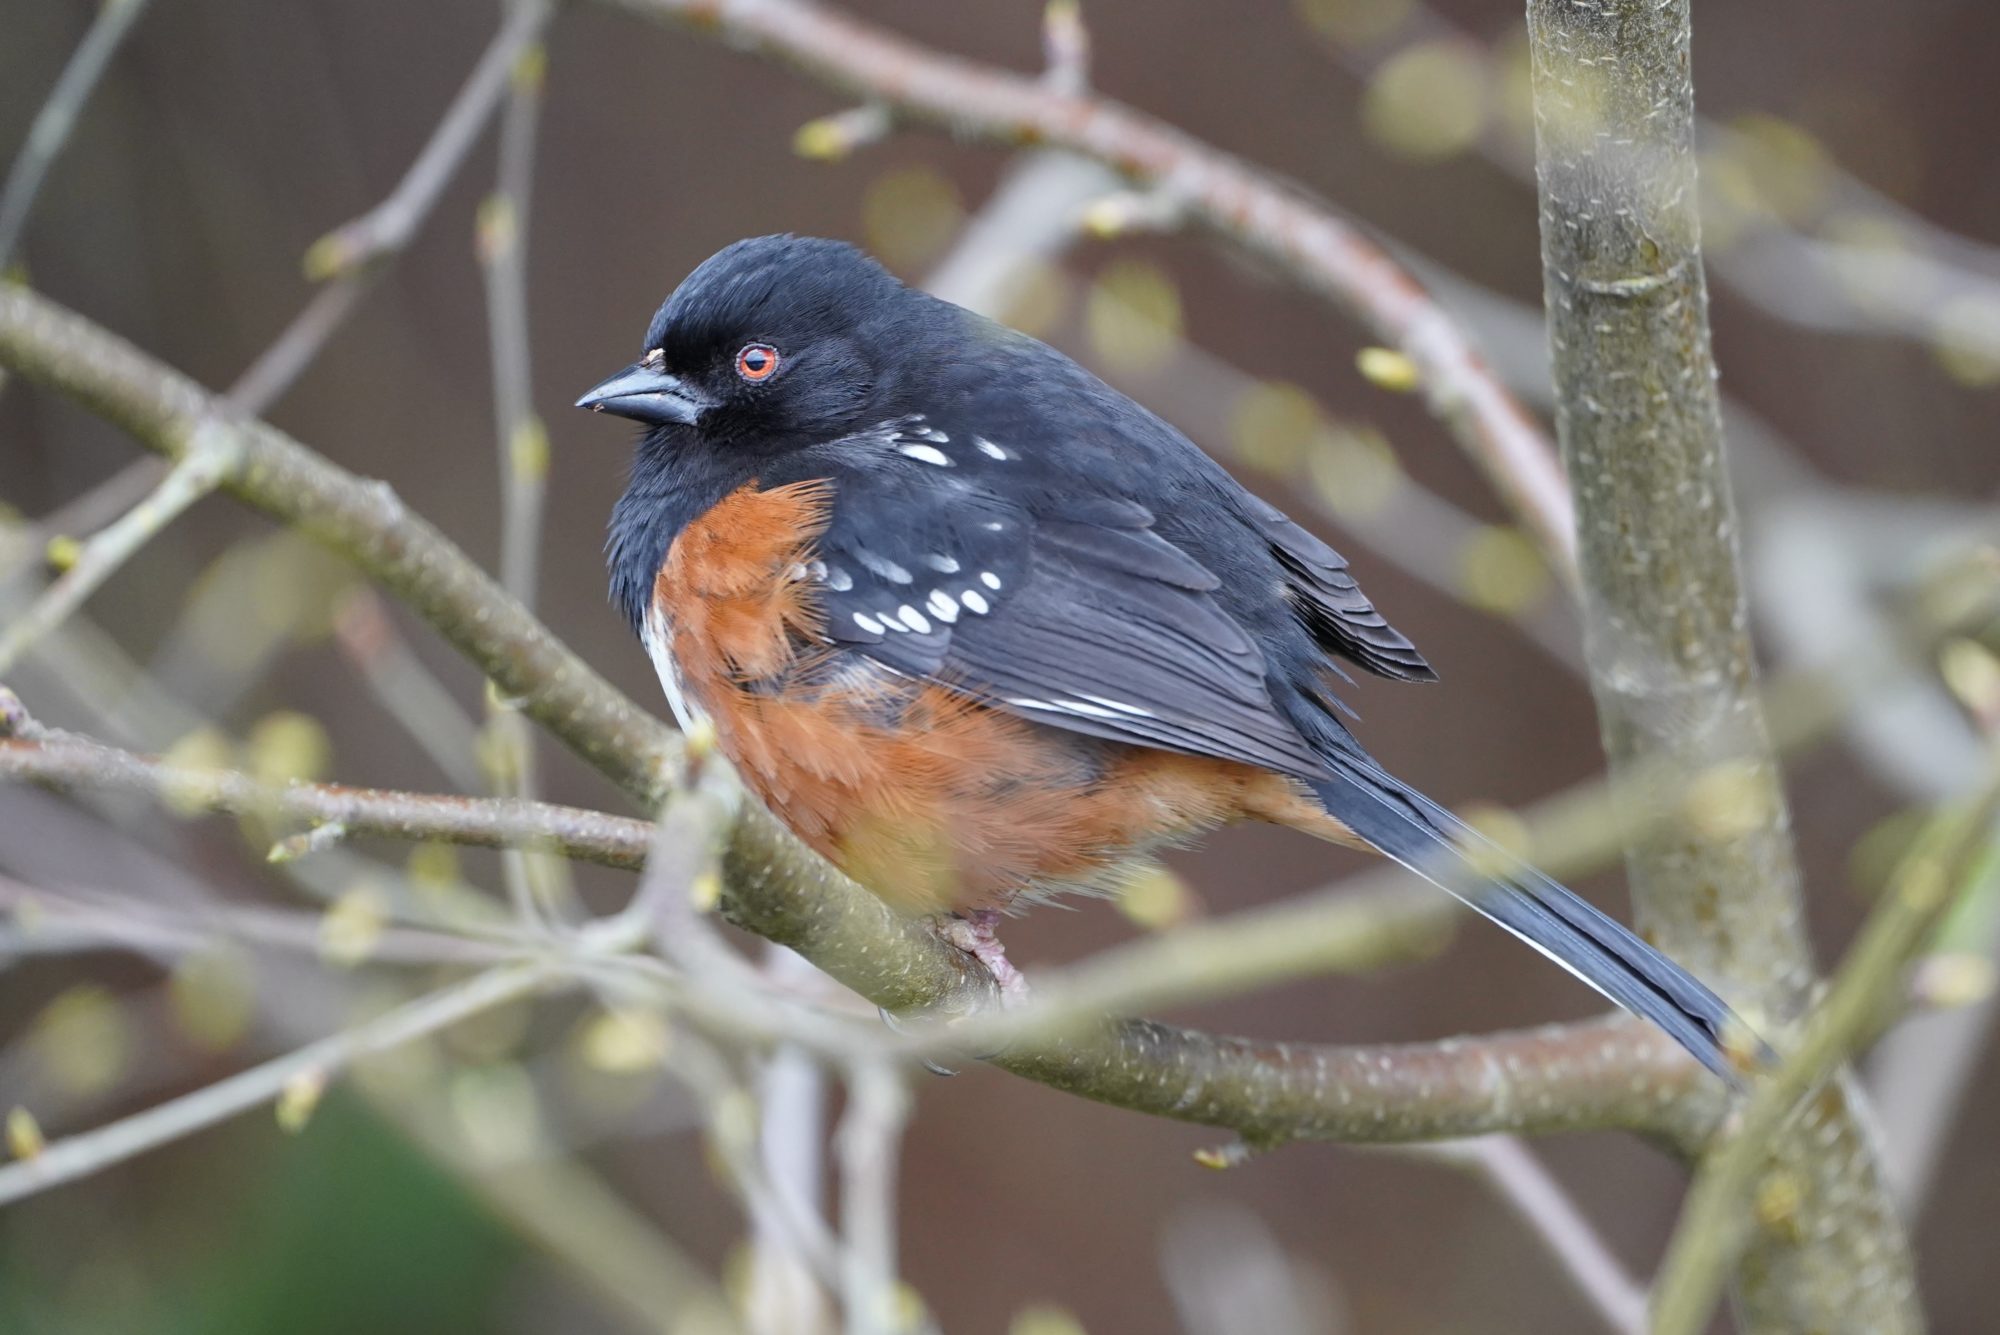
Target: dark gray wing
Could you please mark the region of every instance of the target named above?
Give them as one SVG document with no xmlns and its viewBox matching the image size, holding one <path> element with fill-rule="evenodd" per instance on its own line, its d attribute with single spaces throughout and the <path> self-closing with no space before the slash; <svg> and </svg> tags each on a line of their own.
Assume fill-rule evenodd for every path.
<svg viewBox="0 0 2000 1335">
<path fill-rule="evenodd" d="M 1435 681 L 1436 673 L 1408 639 L 1389 625 L 1358 586 L 1344 557 L 1288 518 L 1274 506 L 1246 491 L 1241 493 L 1244 506 L 1285 570 L 1293 606 L 1321 646 L 1376 675 L 1398 680 Z"/>
<path fill-rule="evenodd" d="M 941 683 L 1000 708 L 1068 730 L 1143 745 L 1251 763 L 1304 777 L 1323 775 L 1324 765 L 1272 702 L 1265 659 L 1250 636 L 1216 601 L 1217 576 L 1155 531 L 1153 513 L 1133 501 L 1026 486 L 1002 470 L 1021 461 L 980 450 L 980 441 L 926 440 L 905 424 L 869 462 L 865 485 L 841 486 L 811 574 L 819 583 L 828 637 L 899 673 Z"/>
</svg>

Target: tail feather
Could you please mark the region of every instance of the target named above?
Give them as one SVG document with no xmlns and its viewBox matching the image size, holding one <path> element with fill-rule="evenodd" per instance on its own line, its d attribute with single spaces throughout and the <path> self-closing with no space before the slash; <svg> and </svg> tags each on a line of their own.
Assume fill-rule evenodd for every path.
<svg viewBox="0 0 2000 1335">
<path fill-rule="evenodd" d="M 1623 1008 L 1657 1025 L 1709 1069 L 1735 1084 L 1739 1075 L 1731 1058 L 1729 1029 L 1740 1024 L 1721 998 L 1656 949 L 1546 875 L 1518 861 L 1502 875 L 1479 871 L 1463 849 L 1468 843 L 1501 851 L 1436 803 L 1363 760 L 1343 758 L 1333 765 L 1334 777 L 1314 783 L 1314 791 L 1328 812 L 1382 853 L 1455 896 L 1546 955 Z"/>
</svg>

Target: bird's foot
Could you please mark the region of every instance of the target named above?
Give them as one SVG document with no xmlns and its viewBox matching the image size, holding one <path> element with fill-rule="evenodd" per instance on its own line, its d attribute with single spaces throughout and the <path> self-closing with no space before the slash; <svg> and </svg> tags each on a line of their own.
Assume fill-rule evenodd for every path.
<svg viewBox="0 0 2000 1335">
<path fill-rule="evenodd" d="M 1012 1009 L 1024 1005 L 1030 995 L 1026 977 L 1010 961 L 998 936 L 998 928 L 1002 915 L 994 909 L 979 909 L 950 914 L 941 919 L 938 933 L 945 941 L 975 958 L 986 968 L 998 986 L 1003 1009 Z"/>
<path fill-rule="evenodd" d="M 912 1032 L 897 1015 L 886 1007 L 878 1007 L 878 1014 L 885 1027 L 900 1037 L 908 1037 Z M 919 1056 L 918 1061 L 928 1072 L 941 1077 L 951 1077 L 958 1074 L 958 1069 L 946 1065 L 928 1056 Z"/>
</svg>

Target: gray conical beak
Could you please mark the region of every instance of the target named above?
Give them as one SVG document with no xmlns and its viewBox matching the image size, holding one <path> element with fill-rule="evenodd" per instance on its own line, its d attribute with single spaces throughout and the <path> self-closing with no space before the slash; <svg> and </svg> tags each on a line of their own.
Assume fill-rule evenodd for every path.
<svg viewBox="0 0 2000 1335">
<path fill-rule="evenodd" d="M 649 424 L 694 424 L 711 403 L 707 396 L 677 377 L 642 362 L 631 365 L 597 385 L 579 399 L 575 406 L 613 414 Z"/>
</svg>

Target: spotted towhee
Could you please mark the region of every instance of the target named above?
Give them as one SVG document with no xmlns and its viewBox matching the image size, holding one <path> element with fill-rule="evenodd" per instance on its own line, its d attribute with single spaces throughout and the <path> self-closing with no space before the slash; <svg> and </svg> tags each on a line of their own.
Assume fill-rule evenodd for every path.
<svg viewBox="0 0 2000 1335">
<path fill-rule="evenodd" d="M 1143 853 L 1249 817 L 1376 849 L 1448 889 L 1728 1075 L 1727 1005 L 1671 961 L 1542 873 L 1503 859 L 1442 807 L 1384 771 L 1344 724 L 1339 659 L 1386 678 L 1430 681 L 1432 668 L 1365 598 L 1340 555 L 1245 489 L 1174 428 L 1045 344 L 904 285 L 852 246 L 781 235 L 738 242 L 701 264 L 653 318 L 640 360 L 591 390 L 578 403 L 647 424 L 608 538 L 613 597 L 645 644 L 682 726 L 704 718 L 746 782 L 808 844 L 895 906 L 981 917 L 1027 898 L 1110 888 Z"/>
</svg>

